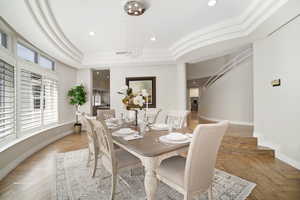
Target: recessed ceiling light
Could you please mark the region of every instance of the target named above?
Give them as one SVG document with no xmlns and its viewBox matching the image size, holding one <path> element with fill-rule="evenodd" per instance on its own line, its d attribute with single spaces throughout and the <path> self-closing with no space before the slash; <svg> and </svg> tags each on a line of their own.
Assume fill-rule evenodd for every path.
<svg viewBox="0 0 300 200">
<path fill-rule="evenodd" d="M 156 41 L 156 37 L 154 36 L 153 36 L 149 39 L 152 41 Z"/>
<path fill-rule="evenodd" d="M 216 5 L 217 4 L 217 0 L 209 0 L 208 2 L 208 6 L 212 7 Z"/>
<path fill-rule="evenodd" d="M 94 36 L 95 34 L 96 33 L 92 31 L 90 32 L 89 33 L 90 36 Z"/>
</svg>

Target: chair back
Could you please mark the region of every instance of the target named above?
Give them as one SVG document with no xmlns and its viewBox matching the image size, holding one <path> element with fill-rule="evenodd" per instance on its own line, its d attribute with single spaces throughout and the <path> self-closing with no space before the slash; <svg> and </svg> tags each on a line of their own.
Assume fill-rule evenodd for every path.
<svg viewBox="0 0 300 200">
<path fill-rule="evenodd" d="M 114 147 L 112 137 L 112 135 L 108 129 L 104 121 L 102 120 L 97 119 L 93 119 L 91 120 L 90 120 L 93 125 L 95 132 L 96 135 L 98 139 L 99 147 L 100 154 L 104 156 L 105 157 L 103 161 L 105 162 L 108 161 L 108 163 L 103 163 L 106 165 L 111 165 L 105 167 L 109 167 L 109 170 L 113 169 L 113 173 L 116 169 L 116 161 Z"/>
<path fill-rule="evenodd" d="M 83 124 L 86 128 L 88 143 L 89 150 L 94 153 L 97 152 L 98 144 L 97 139 L 95 133 L 93 129 L 93 125 L 92 124 L 87 118 L 86 114 L 82 113 L 84 114 L 81 114 L 81 120 Z"/>
<path fill-rule="evenodd" d="M 161 111 L 161 109 L 149 108 L 149 109 L 145 111 L 145 117 L 147 117 L 147 121 L 151 124 L 155 124 L 157 121 L 157 117 L 158 119 L 159 114 Z"/>
<path fill-rule="evenodd" d="M 97 110 L 97 118 L 102 120 L 106 120 L 111 118 L 115 118 L 116 117 L 116 113 L 114 109 L 110 109 L 112 110 Z"/>
<path fill-rule="evenodd" d="M 187 122 L 187 117 L 190 112 L 185 110 L 181 111 L 179 110 L 177 111 L 169 111 L 166 116 L 165 123 L 168 124 L 172 124 L 173 126 L 173 128 L 180 129 L 185 127 Z"/>
<path fill-rule="evenodd" d="M 198 125 L 194 131 L 192 141 L 190 145 L 186 162 L 185 172 L 184 179 L 184 188 L 186 191 L 193 192 L 201 190 L 206 191 L 212 183 L 213 179 L 216 160 L 219 147 L 222 139 L 229 125 L 228 121 L 224 121 L 216 124 L 204 124 Z"/>
</svg>

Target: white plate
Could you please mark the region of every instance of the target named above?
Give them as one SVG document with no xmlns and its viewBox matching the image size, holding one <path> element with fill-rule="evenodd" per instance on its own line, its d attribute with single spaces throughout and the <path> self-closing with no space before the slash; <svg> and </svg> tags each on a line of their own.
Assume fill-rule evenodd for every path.
<svg viewBox="0 0 300 200">
<path fill-rule="evenodd" d="M 123 128 L 115 132 L 118 134 L 121 135 L 128 135 L 134 133 L 135 133 L 135 131 L 129 128 Z"/>
<path fill-rule="evenodd" d="M 170 127 L 166 124 L 153 124 L 151 128 L 155 130 L 168 130 L 169 128 Z"/>
<path fill-rule="evenodd" d="M 190 142 L 192 140 L 188 138 L 187 139 L 182 141 L 178 141 L 170 140 L 166 138 L 166 135 L 164 136 L 159 137 L 159 141 L 164 142 L 162 143 L 177 144 L 185 144 Z"/>
<path fill-rule="evenodd" d="M 173 132 L 175 133 L 170 133 L 164 137 L 167 138 L 165 139 L 172 141 L 184 141 L 188 139 L 188 136 L 185 135 L 181 133 L 177 133 Z"/>
</svg>

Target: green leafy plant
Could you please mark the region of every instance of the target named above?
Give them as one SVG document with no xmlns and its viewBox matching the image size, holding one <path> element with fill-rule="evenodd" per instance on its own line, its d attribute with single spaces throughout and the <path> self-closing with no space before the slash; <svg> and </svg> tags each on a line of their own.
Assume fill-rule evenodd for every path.
<svg viewBox="0 0 300 200">
<path fill-rule="evenodd" d="M 86 103 L 86 96 L 87 94 L 83 85 L 79 85 L 72 88 L 68 91 L 69 103 L 76 106 L 76 110 L 78 113 L 79 109 L 79 105 L 80 106 Z M 79 124 L 78 120 L 78 116 L 76 114 L 76 124 Z"/>
</svg>

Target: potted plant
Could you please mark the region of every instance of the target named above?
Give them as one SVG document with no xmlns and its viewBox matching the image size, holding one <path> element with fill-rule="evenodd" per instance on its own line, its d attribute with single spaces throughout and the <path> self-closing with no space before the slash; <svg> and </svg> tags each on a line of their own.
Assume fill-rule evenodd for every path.
<svg viewBox="0 0 300 200">
<path fill-rule="evenodd" d="M 85 89 L 83 85 L 79 85 L 72 88 L 68 91 L 68 96 L 70 99 L 70 101 L 69 101 L 71 105 L 75 105 L 76 107 L 76 123 L 74 125 L 74 132 L 77 133 L 81 133 L 81 129 L 82 125 L 81 124 L 78 120 L 78 117 L 77 112 L 79 112 L 79 107 L 85 103 L 86 103 L 86 93 Z"/>
</svg>

